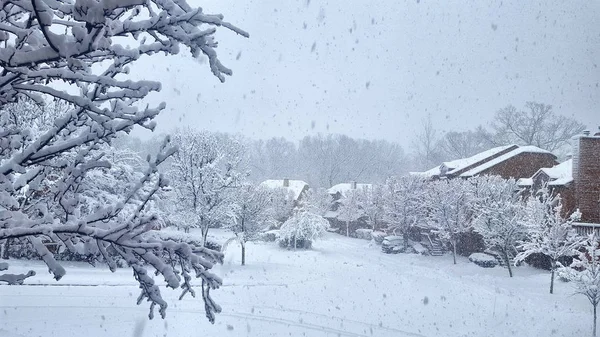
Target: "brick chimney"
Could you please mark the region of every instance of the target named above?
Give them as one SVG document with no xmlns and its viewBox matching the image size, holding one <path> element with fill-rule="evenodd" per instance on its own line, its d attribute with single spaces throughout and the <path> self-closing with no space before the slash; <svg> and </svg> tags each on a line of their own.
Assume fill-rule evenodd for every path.
<svg viewBox="0 0 600 337">
<path fill-rule="evenodd" d="M 573 176 L 575 187 L 575 193 L 576 207 L 582 212 L 582 222 L 591 223 L 600 223 L 600 132 L 593 136 L 589 135 L 584 132 L 584 136 L 578 136 L 573 139 Z"/>
<path fill-rule="evenodd" d="M 283 187 L 289 187 L 289 180 L 288 178 L 284 178 L 283 181 Z"/>
</svg>

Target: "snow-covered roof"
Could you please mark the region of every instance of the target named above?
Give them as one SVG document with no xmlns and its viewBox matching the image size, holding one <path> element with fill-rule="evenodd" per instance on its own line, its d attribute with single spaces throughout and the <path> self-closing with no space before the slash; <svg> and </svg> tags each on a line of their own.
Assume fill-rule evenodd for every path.
<svg viewBox="0 0 600 337">
<path fill-rule="evenodd" d="M 294 200 L 297 200 L 308 185 L 306 182 L 299 180 L 288 180 L 288 187 L 284 186 L 284 178 L 279 180 L 268 180 L 261 182 L 260 186 L 273 189 L 282 188 L 287 190 L 293 194 Z"/>
<path fill-rule="evenodd" d="M 497 165 L 518 155 L 524 153 L 532 153 L 553 154 L 546 150 L 533 146 L 523 146 L 515 149 L 496 158 L 475 167 L 465 172 L 460 175 L 462 177 L 471 177 L 481 173 L 486 170 Z"/>
<path fill-rule="evenodd" d="M 410 175 L 427 177 L 429 178 L 442 175 L 442 168 L 444 168 L 446 175 L 451 175 L 470 166 L 509 149 L 512 147 L 516 147 L 516 145 L 509 145 L 497 147 L 481 152 L 470 157 L 457 159 L 455 160 L 443 162 L 440 166 L 437 166 L 433 168 L 423 172 L 409 172 Z"/>
<path fill-rule="evenodd" d="M 559 186 L 567 184 L 573 181 L 572 171 L 572 167 L 573 163 L 572 158 L 551 168 L 542 168 L 538 171 L 544 172 L 550 179 L 549 185 Z"/>
<path fill-rule="evenodd" d="M 441 175 L 440 166 L 437 166 L 433 168 L 423 172 L 409 172 L 409 175 L 418 176 L 429 178 Z"/>
<path fill-rule="evenodd" d="M 451 161 L 442 163 L 448 170 L 445 174 L 451 174 L 470 166 L 495 155 L 508 149 L 516 145 L 507 145 L 493 148 L 479 153 L 467 158 L 458 159 Z"/>
<path fill-rule="evenodd" d="M 533 179 L 531 178 L 521 178 L 517 180 L 517 185 L 522 187 L 529 186 L 533 186 Z"/>
<path fill-rule="evenodd" d="M 338 193 L 339 193 L 343 196 L 347 192 L 353 189 L 352 183 L 342 183 L 335 185 L 328 189 L 327 191 L 330 195 L 334 195 Z M 366 188 L 371 188 L 373 184 L 367 184 L 357 183 L 356 185 L 356 189 L 358 190 Z"/>
</svg>

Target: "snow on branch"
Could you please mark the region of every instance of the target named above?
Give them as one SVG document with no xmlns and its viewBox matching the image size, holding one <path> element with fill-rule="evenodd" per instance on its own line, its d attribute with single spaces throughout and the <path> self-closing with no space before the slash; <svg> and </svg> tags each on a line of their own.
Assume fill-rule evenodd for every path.
<svg viewBox="0 0 600 337">
<path fill-rule="evenodd" d="M 123 261 L 132 268 L 141 290 L 139 301 L 150 301 L 150 319 L 156 307 L 162 318 L 166 313 L 167 305 L 151 272 L 161 275 L 168 287 L 182 289 L 182 295 L 193 293 L 192 274 L 202 282 L 202 295 L 209 320 L 221 309 L 210 297 L 210 290 L 220 287 L 221 280 L 209 271 L 215 263 L 222 263 L 223 254 L 201 247 L 155 238 L 145 234 L 165 221 L 153 209 L 169 181 L 158 172 L 158 167 L 177 151 L 167 139 L 156 156 L 144 161 L 129 153 L 123 161 L 110 145 L 120 134 L 128 133 L 136 126 L 154 130 L 154 119 L 165 107 L 164 103 L 149 107 L 143 101 L 149 93 L 161 90 L 161 84 L 153 81 L 129 79 L 129 67 L 142 57 L 151 57 L 159 52 L 174 56 L 184 47 L 195 57 L 207 56 L 212 73 L 221 81 L 233 73 L 218 60 L 214 35 L 219 26 L 248 38 L 247 33 L 224 20 L 222 15 L 211 15 L 189 5 L 184 0 L 64 1 L 44 0 L 3 1 L 0 7 L 0 181 L 0 238 L 7 247 L 13 242 L 23 243 L 43 260 L 56 280 L 68 275 L 48 245 L 89 257 L 90 261 L 103 261 L 113 272 Z M 0 281 L 12 284 L 22 283 L 33 274 L 16 275 L 0 273 Z M 2 263 L 0 271 L 9 267 Z"/>
</svg>

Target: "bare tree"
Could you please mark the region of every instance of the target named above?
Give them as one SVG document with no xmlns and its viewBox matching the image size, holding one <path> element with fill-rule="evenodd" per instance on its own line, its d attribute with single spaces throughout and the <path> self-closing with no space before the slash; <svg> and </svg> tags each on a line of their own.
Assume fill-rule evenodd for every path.
<svg viewBox="0 0 600 337">
<path fill-rule="evenodd" d="M 572 137 L 585 129 L 584 125 L 571 118 L 555 114 L 551 105 L 529 101 L 525 105 L 524 110 L 519 110 L 511 104 L 497 112 L 491 125 L 492 132 L 487 134 L 488 140 L 496 144 L 503 145 L 510 143 L 515 143 L 521 145 L 533 145 L 551 151 L 556 151 L 565 146 Z"/>
<path fill-rule="evenodd" d="M 493 146 L 482 133 L 480 129 L 473 131 L 472 130 L 461 132 L 447 132 L 440 141 L 440 148 L 444 158 L 449 158 L 456 159 L 469 157 L 483 151 L 487 150 Z"/>
<path fill-rule="evenodd" d="M 441 160 L 440 149 L 439 135 L 433 124 L 430 113 L 427 117 L 422 119 L 421 124 L 421 128 L 417 134 L 413 143 L 414 145 L 414 150 L 413 154 L 414 158 L 414 162 L 419 169 L 428 169 L 436 165 L 439 165 Z"/>
</svg>

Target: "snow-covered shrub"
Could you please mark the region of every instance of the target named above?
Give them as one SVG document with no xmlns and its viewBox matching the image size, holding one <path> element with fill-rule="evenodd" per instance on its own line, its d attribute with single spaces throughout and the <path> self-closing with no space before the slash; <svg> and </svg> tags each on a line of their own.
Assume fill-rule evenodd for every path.
<svg viewBox="0 0 600 337">
<path fill-rule="evenodd" d="M 280 235 L 279 230 L 270 230 L 260 234 L 260 238 L 262 241 L 269 242 L 276 242 Z"/>
<path fill-rule="evenodd" d="M 387 235 L 385 232 L 377 231 L 373 231 L 371 234 L 371 239 L 378 244 L 381 244 Z"/>
<path fill-rule="evenodd" d="M 411 244 L 411 246 L 415 253 L 422 255 L 428 255 L 429 253 L 429 249 L 425 247 L 420 243 L 416 242 L 415 242 Z"/>
<path fill-rule="evenodd" d="M 469 256 L 469 261 L 470 261 L 481 267 L 488 268 L 492 268 L 498 265 L 498 261 L 497 261 L 496 257 L 483 253 L 474 253 Z"/>
<path fill-rule="evenodd" d="M 302 248 L 307 249 L 311 247 L 313 241 L 321 236 L 325 232 L 329 225 L 328 221 L 318 215 L 305 211 L 299 211 L 289 219 L 281 226 L 279 242 L 280 246 L 291 248 Z"/>
<path fill-rule="evenodd" d="M 371 240 L 373 231 L 372 229 L 366 229 L 360 228 L 355 230 L 355 234 L 356 238 L 366 240 Z"/>
</svg>

